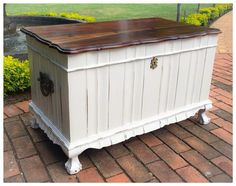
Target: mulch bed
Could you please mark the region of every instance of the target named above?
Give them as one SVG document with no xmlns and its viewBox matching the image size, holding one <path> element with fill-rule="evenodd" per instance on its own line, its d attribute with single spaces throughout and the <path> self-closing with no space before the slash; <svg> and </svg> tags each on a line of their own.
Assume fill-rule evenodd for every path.
<svg viewBox="0 0 236 186">
<path fill-rule="evenodd" d="M 9 95 L 5 96 L 4 97 L 4 105 L 14 104 L 20 102 L 27 100 L 30 100 L 31 98 L 31 94 L 30 90 L 25 90 L 27 91 L 22 92 Z"/>
</svg>

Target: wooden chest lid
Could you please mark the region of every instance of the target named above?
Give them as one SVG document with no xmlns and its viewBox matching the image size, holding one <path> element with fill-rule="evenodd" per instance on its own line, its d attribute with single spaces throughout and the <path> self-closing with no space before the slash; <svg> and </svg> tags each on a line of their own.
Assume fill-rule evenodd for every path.
<svg viewBox="0 0 236 186">
<path fill-rule="evenodd" d="M 25 27 L 21 29 L 21 31 L 35 38 L 39 41 L 51 47 L 56 48 L 60 52 L 70 54 L 72 54 L 90 51 L 97 51 L 99 50 L 116 48 L 142 44 L 153 43 L 170 40 L 180 39 L 220 33 L 220 30 L 211 28 L 189 25 L 160 18 L 146 18 L 142 19 L 127 20 L 91 23 L 81 23 L 61 25 Z"/>
</svg>

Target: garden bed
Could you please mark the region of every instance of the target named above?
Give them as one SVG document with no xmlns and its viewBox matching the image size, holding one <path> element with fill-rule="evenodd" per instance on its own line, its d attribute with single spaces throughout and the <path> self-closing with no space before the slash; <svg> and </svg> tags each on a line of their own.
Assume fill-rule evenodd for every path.
<svg viewBox="0 0 236 186">
<path fill-rule="evenodd" d="M 59 17 L 43 16 L 29 16 L 25 15 L 21 16 L 8 16 L 9 20 L 15 23 L 19 26 L 34 26 L 39 25 L 37 26 L 44 25 L 53 25 L 62 24 L 79 23 L 85 23 L 85 21 L 74 19 L 67 18 L 63 17 Z"/>
<path fill-rule="evenodd" d="M 17 57 L 21 59 L 26 59 L 28 58 L 27 53 L 26 39 L 24 34 L 19 30 L 21 27 L 30 26 L 53 25 L 63 24 L 80 23 L 84 23 L 85 21 L 80 20 L 76 19 L 72 19 L 63 17 L 40 16 L 28 16 L 24 15 L 26 16 L 7 16 L 4 22 L 8 21 L 9 25 L 15 24 L 16 25 L 12 27 L 16 29 L 14 30 L 8 30 L 6 29 L 7 25 L 5 23 L 4 26 L 4 55 L 11 55 L 15 57 Z"/>
</svg>

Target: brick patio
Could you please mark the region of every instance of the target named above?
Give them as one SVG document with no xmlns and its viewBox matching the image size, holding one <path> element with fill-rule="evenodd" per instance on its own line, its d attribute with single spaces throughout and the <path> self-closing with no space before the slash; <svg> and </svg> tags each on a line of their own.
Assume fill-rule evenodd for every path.
<svg viewBox="0 0 236 186">
<path fill-rule="evenodd" d="M 207 115 L 212 119 L 210 125 L 200 125 L 194 117 L 184 121 L 164 127 L 151 133 L 136 137 L 119 144 L 98 150 L 93 149 L 89 149 L 83 152 L 79 157 L 84 169 L 75 175 L 68 175 L 64 168 L 64 164 L 67 158 L 59 146 L 53 144 L 40 129 L 32 129 L 30 126 L 30 121 L 32 117 L 28 109 L 28 101 L 20 102 L 16 104 L 8 105 L 4 105 L 4 182 L 232 182 L 232 72 L 232 43 L 223 41 L 232 40 L 232 13 L 228 13 L 216 21 L 212 26 L 220 28 L 223 32 L 220 38 L 227 37 L 219 40 L 219 46 L 215 61 L 210 96 L 214 106 Z"/>
</svg>

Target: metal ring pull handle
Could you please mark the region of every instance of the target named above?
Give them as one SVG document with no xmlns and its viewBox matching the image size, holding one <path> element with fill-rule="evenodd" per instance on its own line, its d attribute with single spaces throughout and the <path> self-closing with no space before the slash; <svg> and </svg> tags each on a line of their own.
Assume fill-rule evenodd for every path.
<svg viewBox="0 0 236 186">
<path fill-rule="evenodd" d="M 53 92 L 54 94 L 54 85 L 52 80 L 50 80 L 48 75 L 44 73 L 40 72 L 39 71 L 39 76 L 38 80 L 40 83 L 40 89 L 43 95 L 44 96 L 46 97 L 52 94 Z"/>
</svg>

